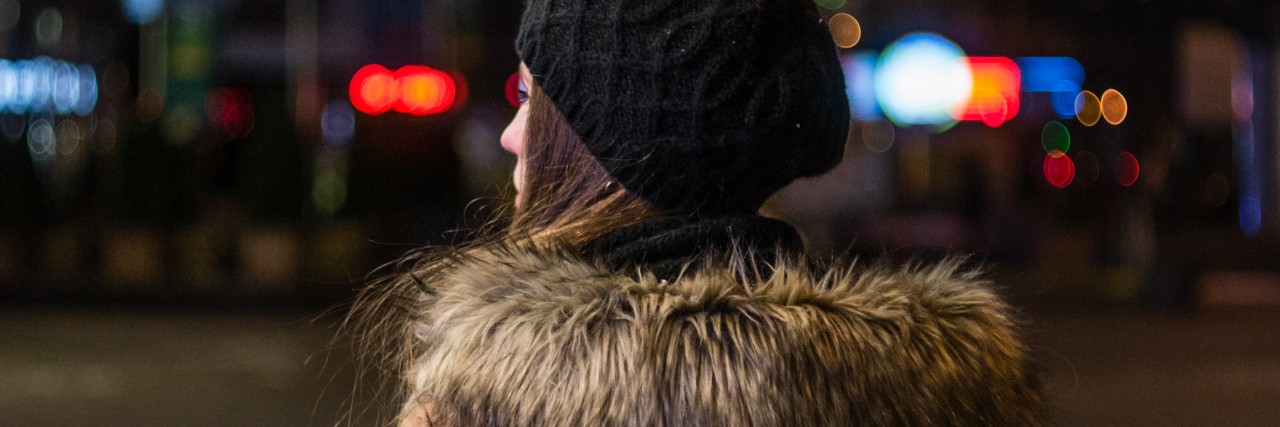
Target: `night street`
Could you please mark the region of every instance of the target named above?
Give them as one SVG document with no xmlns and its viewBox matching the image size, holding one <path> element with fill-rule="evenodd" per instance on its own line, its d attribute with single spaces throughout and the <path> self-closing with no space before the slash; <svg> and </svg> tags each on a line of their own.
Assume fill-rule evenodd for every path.
<svg viewBox="0 0 1280 427">
<path fill-rule="evenodd" d="M 143 310 L 140 314 L 121 309 L 8 309 L 0 315 L 0 370 L 0 415 L 11 426 L 328 426 L 343 422 L 353 379 L 346 342 L 329 349 L 334 332 L 332 318 L 313 322 L 314 314 L 296 310 L 228 313 Z M 1131 308 L 1101 309 L 1027 309 L 1031 333 L 1041 352 L 1051 392 L 1060 413 L 1060 426 L 1273 426 L 1280 422 L 1280 333 L 1280 309 L 1216 308 L 1193 314 L 1166 315 L 1141 312 Z M 367 416 L 353 425 L 371 424 Z"/>
</svg>

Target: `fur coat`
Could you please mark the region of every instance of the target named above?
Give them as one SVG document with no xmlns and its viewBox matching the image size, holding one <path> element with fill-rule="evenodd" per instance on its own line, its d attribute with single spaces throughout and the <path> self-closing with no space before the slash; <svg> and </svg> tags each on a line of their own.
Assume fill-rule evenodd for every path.
<svg viewBox="0 0 1280 427">
<path fill-rule="evenodd" d="M 749 256 L 736 256 L 726 262 L 707 262 L 669 282 L 638 270 L 620 271 L 600 266 L 568 251 L 528 246 L 507 246 L 466 255 L 424 284 L 419 318 L 413 324 L 417 350 L 409 378 L 416 391 L 410 407 L 428 407 L 436 425 L 491 426 L 657 426 L 1044 425 L 1047 402 L 1008 308 L 975 273 L 962 270 L 957 262 L 901 267 L 816 266 L 809 262 L 783 261 L 752 267 Z"/>
</svg>

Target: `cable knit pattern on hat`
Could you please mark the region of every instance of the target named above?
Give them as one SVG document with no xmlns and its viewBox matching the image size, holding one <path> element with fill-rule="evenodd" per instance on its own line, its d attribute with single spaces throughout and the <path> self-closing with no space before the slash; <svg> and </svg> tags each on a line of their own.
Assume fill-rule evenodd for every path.
<svg viewBox="0 0 1280 427">
<path fill-rule="evenodd" d="M 796 178 L 824 173 L 839 161 L 847 135 L 849 112 L 836 47 L 810 0 L 530 0 L 515 44 L 537 83 L 546 92 L 602 166 L 629 189 L 670 212 L 701 215 L 752 213 L 774 192 Z"/>
</svg>

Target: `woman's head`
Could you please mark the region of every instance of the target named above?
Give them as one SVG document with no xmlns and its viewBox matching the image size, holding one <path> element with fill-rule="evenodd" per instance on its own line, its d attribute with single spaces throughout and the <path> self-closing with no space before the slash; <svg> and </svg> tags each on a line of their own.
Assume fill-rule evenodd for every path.
<svg viewBox="0 0 1280 427">
<path fill-rule="evenodd" d="M 516 211 L 511 230 L 515 234 L 553 238 L 576 246 L 613 229 L 660 214 L 650 203 L 630 192 L 616 182 L 586 148 L 553 103 L 533 81 L 526 66 L 520 64 L 520 106 L 515 117 L 501 135 L 502 147 L 518 157 L 513 179 L 517 190 Z"/>
<path fill-rule="evenodd" d="M 567 130 L 617 183 L 667 213 L 700 216 L 752 214 L 768 196 L 796 178 L 824 173 L 839 161 L 847 133 L 849 112 L 835 47 L 812 2 L 801 0 L 530 0 L 515 45 L 530 72 L 527 76 L 567 125 L 554 130 Z M 527 163 L 523 178 L 529 180 L 546 172 Z M 535 196 L 526 192 L 522 198 L 527 203 Z"/>
</svg>

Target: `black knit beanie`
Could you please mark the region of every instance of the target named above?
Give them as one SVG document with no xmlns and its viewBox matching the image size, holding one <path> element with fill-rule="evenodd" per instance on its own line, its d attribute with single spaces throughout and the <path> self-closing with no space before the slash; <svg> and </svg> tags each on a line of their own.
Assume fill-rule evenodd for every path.
<svg viewBox="0 0 1280 427">
<path fill-rule="evenodd" d="M 841 157 L 849 123 L 849 113 L 842 73 L 832 39 L 811 0 L 529 0 L 517 37 L 516 48 L 535 79 L 604 168 L 625 187 L 670 212 L 706 216 L 753 213 L 767 197 L 796 178 L 821 174 L 835 166 Z"/>
</svg>

